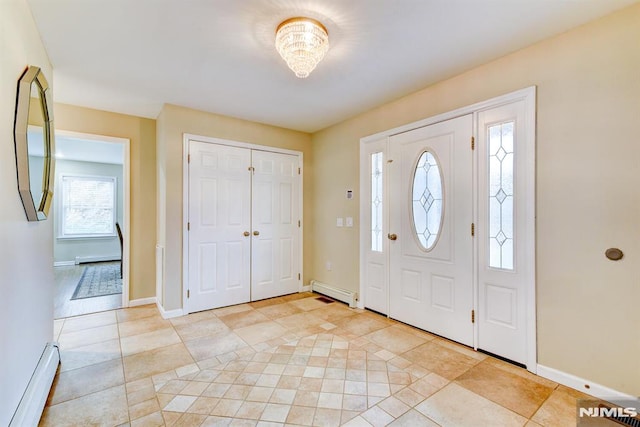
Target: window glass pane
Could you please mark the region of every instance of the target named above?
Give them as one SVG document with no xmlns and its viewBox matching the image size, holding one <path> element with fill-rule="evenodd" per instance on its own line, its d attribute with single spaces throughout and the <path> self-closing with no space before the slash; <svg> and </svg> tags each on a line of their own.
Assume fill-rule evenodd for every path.
<svg viewBox="0 0 640 427">
<path fill-rule="evenodd" d="M 514 215 L 513 208 L 514 186 L 514 122 L 510 121 L 498 125 L 490 126 L 488 130 L 489 148 L 489 267 L 512 270 L 514 266 L 514 251 L 513 247 L 514 231 Z"/>
<path fill-rule="evenodd" d="M 416 236 L 421 247 L 425 250 L 431 250 L 436 243 L 440 233 L 443 214 L 443 191 L 441 171 L 438 161 L 432 153 L 425 151 L 418 160 L 414 174 L 412 192 L 412 213 L 414 229 Z"/>
<path fill-rule="evenodd" d="M 63 176 L 62 181 L 62 235 L 69 237 L 74 236 L 109 235 L 114 233 L 115 213 L 115 177 L 95 177 Z"/>
<path fill-rule="evenodd" d="M 383 248 L 382 232 L 383 226 L 383 171 L 382 167 L 383 163 L 383 152 L 379 152 L 371 154 L 371 250 L 381 252 Z"/>
</svg>

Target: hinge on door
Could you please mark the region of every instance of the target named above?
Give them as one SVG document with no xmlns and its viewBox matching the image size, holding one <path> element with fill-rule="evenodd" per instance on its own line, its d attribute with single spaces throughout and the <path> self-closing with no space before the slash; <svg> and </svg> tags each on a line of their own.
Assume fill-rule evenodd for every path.
<svg viewBox="0 0 640 427">
<path fill-rule="evenodd" d="M 248 169 L 248 171 L 255 172 L 255 168 L 251 166 L 249 166 Z"/>
<path fill-rule="evenodd" d="M 187 298 L 190 298 L 190 290 L 187 290 Z"/>
<path fill-rule="evenodd" d="M 298 276 L 298 280 L 302 279 L 301 278 L 301 274 L 299 272 Z"/>
<path fill-rule="evenodd" d="M 299 176 L 301 173 L 301 169 L 299 166 L 298 171 Z"/>
<path fill-rule="evenodd" d="M 475 323 L 475 310 L 472 310 L 471 313 L 471 322 L 474 323 Z"/>
<path fill-rule="evenodd" d="M 471 149 L 474 150 L 475 148 L 475 139 L 472 135 L 471 140 Z"/>
<path fill-rule="evenodd" d="M 188 222 L 187 225 L 187 230 L 190 231 L 190 222 Z"/>
<path fill-rule="evenodd" d="M 301 227 L 301 222 L 302 221 L 298 220 L 298 227 Z"/>
<path fill-rule="evenodd" d="M 475 235 L 475 225 L 473 222 L 471 225 L 471 236 L 474 237 Z"/>
<path fill-rule="evenodd" d="M 187 158 L 187 162 L 190 163 L 190 154 L 188 154 Z"/>
</svg>

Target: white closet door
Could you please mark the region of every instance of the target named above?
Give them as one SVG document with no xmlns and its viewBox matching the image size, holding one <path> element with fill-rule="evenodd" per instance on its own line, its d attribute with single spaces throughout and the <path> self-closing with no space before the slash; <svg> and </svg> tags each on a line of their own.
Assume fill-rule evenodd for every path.
<svg viewBox="0 0 640 427">
<path fill-rule="evenodd" d="M 190 159 L 189 168 L 189 251 L 188 255 L 189 281 L 188 287 L 190 294 L 187 311 L 192 312 L 247 302 L 250 298 L 250 274 L 251 238 L 249 237 L 251 208 L 251 176 L 249 169 L 251 162 L 251 151 L 246 149 L 206 143 L 191 140 L 189 146 Z"/>
<path fill-rule="evenodd" d="M 473 220 L 472 189 L 472 152 L 470 143 L 472 134 L 472 116 L 468 115 L 393 136 L 390 141 L 390 187 L 392 191 L 390 198 L 389 248 L 390 252 L 390 317 L 468 345 L 473 345 L 473 325 L 471 319 L 473 304 L 472 244 L 471 225 Z"/>
<path fill-rule="evenodd" d="M 299 291 L 300 256 L 299 223 L 300 218 L 298 157 L 293 155 L 253 150 L 252 161 L 254 170 L 253 179 L 252 210 L 252 268 L 251 297 L 252 301 L 293 293 Z"/>
</svg>

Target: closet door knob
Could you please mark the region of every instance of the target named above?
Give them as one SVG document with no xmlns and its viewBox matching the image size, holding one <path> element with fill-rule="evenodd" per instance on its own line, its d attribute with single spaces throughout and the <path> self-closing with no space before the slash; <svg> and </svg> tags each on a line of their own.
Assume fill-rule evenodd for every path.
<svg viewBox="0 0 640 427">
<path fill-rule="evenodd" d="M 253 235 L 255 236 L 259 236 L 260 232 L 258 231 L 253 231 Z"/>
<path fill-rule="evenodd" d="M 243 233 L 245 237 L 246 237 L 250 236 L 250 232 L 248 231 L 246 231 Z"/>
</svg>

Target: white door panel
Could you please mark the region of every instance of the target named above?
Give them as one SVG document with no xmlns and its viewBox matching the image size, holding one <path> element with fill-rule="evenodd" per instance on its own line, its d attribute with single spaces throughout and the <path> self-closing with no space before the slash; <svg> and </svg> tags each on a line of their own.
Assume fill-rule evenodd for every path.
<svg viewBox="0 0 640 427">
<path fill-rule="evenodd" d="M 254 150 L 252 154 L 254 167 L 252 208 L 253 216 L 253 240 L 254 253 L 252 260 L 252 300 L 258 300 L 296 292 L 299 290 L 299 228 L 298 223 L 299 215 L 299 190 L 298 157 L 292 155 Z"/>
<path fill-rule="evenodd" d="M 188 309 L 191 312 L 246 302 L 250 296 L 250 238 L 242 234 L 250 228 L 250 176 L 248 169 L 250 162 L 250 153 L 246 150 L 234 147 L 218 146 L 196 141 L 190 141 L 189 202 L 189 291 L 190 295 Z"/>
<path fill-rule="evenodd" d="M 469 115 L 391 137 L 390 144 L 390 186 L 393 190 L 393 200 L 390 204 L 389 233 L 397 235 L 397 240 L 390 241 L 390 317 L 394 318 L 468 345 L 473 345 L 473 325 L 471 321 L 471 311 L 473 307 L 472 240 L 470 229 L 473 220 L 472 199 L 472 153 L 470 147 L 472 132 L 472 117 Z M 422 192 L 414 188 L 414 174 L 419 160 L 425 152 L 431 153 L 435 166 L 423 165 L 425 178 L 439 176 L 440 187 Z M 437 205 L 441 206 L 439 215 L 432 216 L 428 213 Z"/>
</svg>

